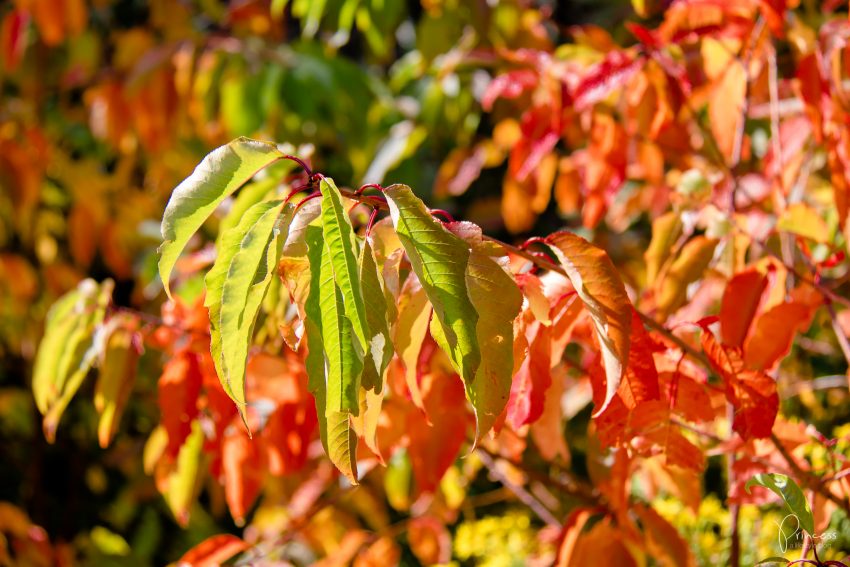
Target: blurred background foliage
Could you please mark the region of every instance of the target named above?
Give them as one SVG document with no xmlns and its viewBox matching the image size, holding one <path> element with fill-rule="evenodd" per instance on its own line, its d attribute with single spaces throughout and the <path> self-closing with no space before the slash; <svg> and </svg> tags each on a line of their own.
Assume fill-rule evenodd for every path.
<svg viewBox="0 0 850 567">
<path fill-rule="evenodd" d="M 658 24 L 665 2 L 480 0 L 16 0 L 0 5 L 0 423 L 0 565 L 5 565 L 4 544 L 14 548 L 21 564 L 159 565 L 172 561 L 205 537 L 224 532 L 239 533 L 216 482 L 207 483 L 185 529 L 178 527 L 142 462 L 143 446 L 158 423 L 157 384 L 164 357 L 152 349 L 141 357 L 136 383 L 119 432 L 109 449 L 100 449 L 90 383 L 70 407 L 52 446 L 46 443 L 28 385 L 32 363 L 49 304 L 84 278 L 116 280 L 115 303 L 157 311 L 161 288 L 154 277 L 161 213 L 172 190 L 211 149 L 241 135 L 282 142 L 342 184 L 405 182 L 429 203 L 482 226 L 486 233 L 510 241 L 566 226 L 594 228 L 624 272 L 636 274 L 649 239 L 651 218 L 670 204 L 668 192 L 635 188 L 679 185 L 681 194 L 697 193 L 705 179 L 663 181 L 664 170 L 632 173 L 611 214 L 572 202 L 569 162 L 541 158 L 529 182 L 545 188 L 532 206 L 510 200 L 507 154 L 519 141 L 518 108 L 484 98 L 494 76 L 534 53 L 547 52 L 584 70 L 617 44 L 634 42 L 623 24 L 637 12 Z M 456 511 L 452 545 L 446 547 L 440 525 L 421 527 L 436 540 L 434 563 L 452 559 L 462 564 L 515 565 L 551 561 L 557 534 L 539 531 L 526 510 L 505 505 L 501 487 L 477 473 L 481 466 L 470 458 L 450 468 L 440 487 L 443 506 Z M 346 501 L 351 516 L 315 519 L 313 536 L 348 529 L 358 538 L 353 517 L 379 516 L 385 524 L 400 520 L 409 508 L 410 463 L 401 456 L 390 462 L 379 495 L 364 491 Z M 658 500 L 659 512 L 678 526 L 703 564 L 716 564 L 724 552 L 725 510 L 713 495 L 694 509 L 674 500 Z M 845 397 L 823 401 L 806 392 L 785 405 L 830 432 L 848 416 L 836 408 Z M 746 563 L 771 551 L 754 507 L 745 507 L 742 532 Z M 589 412 L 587 408 L 566 426 L 575 465 L 583 468 Z M 807 375 L 843 373 L 839 356 L 795 360 Z M 721 466 L 713 463 L 706 478 L 706 492 L 724 495 Z M 264 521 L 275 526 L 274 506 L 258 511 L 248 537 L 258 538 Z M 819 3 L 803 2 L 798 12 L 815 30 L 819 24 Z M 521 92 L 511 96 L 527 106 L 553 112 L 539 95 Z M 413 564 L 423 556 L 392 543 L 386 555 Z M 601 119 L 604 145 L 615 146 L 623 131 Z M 273 503 L 293 487 L 267 488 L 266 500 Z M 287 557 L 313 557 L 293 543 Z M 826 327 L 821 320 L 809 334 L 816 343 Z M 587 141 L 573 131 L 563 136 L 582 147 Z M 810 461 L 826 458 L 813 449 Z M 675 154 L 678 140 L 664 150 Z"/>
</svg>

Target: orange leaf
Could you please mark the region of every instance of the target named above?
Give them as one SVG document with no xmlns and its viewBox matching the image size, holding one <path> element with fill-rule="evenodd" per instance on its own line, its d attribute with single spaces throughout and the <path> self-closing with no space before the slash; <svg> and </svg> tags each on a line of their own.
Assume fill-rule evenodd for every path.
<svg viewBox="0 0 850 567">
<path fill-rule="evenodd" d="M 186 565 L 194 567 L 215 567 L 248 548 L 248 544 L 238 537 L 228 534 L 219 534 L 211 537 L 198 544 L 185 553 L 177 563 L 181 566 Z"/>
<path fill-rule="evenodd" d="M 448 563 L 451 557 L 451 537 L 445 526 L 434 517 L 422 516 L 413 519 L 409 522 L 407 536 L 411 550 L 421 563 L 427 565 Z"/>
<path fill-rule="evenodd" d="M 462 382 L 456 374 L 446 374 L 438 372 L 427 374 L 422 378 L 423 399 L 426 413 L 431 416 L 440 416 L 430 425 L 420 411 L 408 412 L 406 424 L 410 443 L 408 449 L 414 476 L 419 492 L 432 492 L 438 485 L 444 473 L 455 460 L 461 447 L 467 436 L 467 429 L 472 422 L 471 417 L 466 408 L 466 400 Z"/>
<path fill-rule="evenodd" d="M 265 467 L 261 455 L 258 441 L 250 439 L 239 419 L 234 419 L 229 427 L 221 445 L 224 479 L 225 497 L 232 516 L 237 525 L 243 525 L 245 517 L 251 506 L 259 494 L 262 484 Z"/>
<path fill-rule="evenodd" d="M 529 347 L 528 352 L 512 382 L 510 396 L 506 408 L 506 421 L 515 430 L 540 418 L 543 413 L 546 393 L 552 382 L 550 367 L 551 330 L 538 321 L 534 321 L 527 326 L 526 331 Z"/>
<path fill-rule="evenodd" d="M 603 251 L 577 235 L 567 232 L 559 232 L 550 236 L 547 240 L 558 258 L 593 321 L 600 346 L 605 368 L 606 382 L 604 400 L 596 407 L 595 416 L 604 411 L 617 392 L 629 357 L 630 335 L 632 324 L 632 307 L 623 283 L 608 255 Z"/>
<path fill-rule="evenodd" d="M 183 443 L 191 431 L 191 422 L 198 414 L 197 401 L 201 390 L 202 376 L 196 355 L 186 349 L 175 354 L 173 358 L 166 363 L 158 383 L 158 397 L 161 416 L 161 423 L 168 434 L 167 454 L 176 457 Z"/>
<path fill-rule="evenodd" d="M 576 508 L 568 516 L 561 533 L 561 541 L 559 546 L 557 562 L 557 567 L 565 567 L 569 565 L 578 540 L 581 535 L 583 529 L 589 520 L 598 510 L 591 508 Z"/>
<path fill-rule="evenodd" d="M 735 275 L 729 282 L 723 294 L 720 312 L 720 325 L 722 341 L 726 345 L 738 347 L 742 346 L 758 307 L 763 293 L 767 285 L 767 277 L 755 270 L 748 270 Z"/>
<path fill-rule="evenodd" d="M 702 335 L 702 346 L 715 370 L 723 377 L 726 387 L 725 391 L 727 399 L 735 408 L 733 423 L 733 428 L 744 440 L 769 437 L 778 411 L 779 402 L 775 380 L 763 372 L 746 370 L 740 348 L 724 346 L 717 342 L 714 335 L 704 327 Z"/>
<path fill-rule="evenodd" d="M 720 148 L 727 161 L 731 161 L 737 134 L 744 118 L 743 111 L 747 90 L 747 74 L 742 64 L 735 59 L 731 59 L 722 75 L 715 83 L 709 99 L 709 108 L 710 126 Z"/>
<path fill-rule="evenodd" d="M 805 331 L 811 323 L 815 310 L 813 306 L 795 302 L 788 302 L 777 305 L 759 316 L 755 323 L 754 327 L 744 346 L 744 360 L 747 366 L 754 369 L 768 370 L 788 354 L 795 336 L 799 332 Z"/>
<path fill-rule="evenodd" d="M 695 561 L 689 550 L 688 544 L 679 534 L 675 527 L 673 526 L 652 508 L 638 503 L 634 509 L 642 525 L 647 541 L 648 550 L 659 566 L 676 567 L 686 567 L 695 565 Z"/>
</svg>

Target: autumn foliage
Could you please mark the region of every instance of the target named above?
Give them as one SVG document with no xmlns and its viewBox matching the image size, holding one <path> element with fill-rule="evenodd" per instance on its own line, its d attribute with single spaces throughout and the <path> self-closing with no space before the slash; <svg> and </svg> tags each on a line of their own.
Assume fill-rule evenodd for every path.
<svg viewBox="0 0 850 567">
<path fill-rule="evenodd" d="M 0 8 L 0 219 L 0 441 L 10 449 L 0 464 L 0 565 L 145 564 L 313 564 L 750 565 L 769 558 L 773 563 L 850 564 L 850 487 L 848 243 L 850 239 L 850 24 L 846 3 L 791 0 L 702 0 L 535 3 L 518 0 L 487 2 L 234 1 L 227 3 L 17 0 Z"/>
</svg>

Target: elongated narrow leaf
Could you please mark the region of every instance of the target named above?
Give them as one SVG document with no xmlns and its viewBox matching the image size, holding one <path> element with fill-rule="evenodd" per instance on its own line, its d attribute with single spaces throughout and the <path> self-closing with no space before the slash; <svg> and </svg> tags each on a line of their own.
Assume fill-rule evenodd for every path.
<svg viewBox="0 0 850 567">
<path fill-rule="evenodd" d="M 606 378 L 606 391 L 603 403 L 595 410 L 594 417 L 606 410 L 618 390 L 629 355 L 632 307 L 623 283 L 608 255 L 579 236 L 568 232 L 557 232 L 547 240 L 592 318 L 602 353 Z"/>
<path fill-rule="evenodd" d="M 359 401 L 358 394 L 363 368 L 363 353 L 358 350 L 355 344 L 352 326 L 345 308 L 343 294 L 335 282 L 332 259 L 326 242 L 324 243 L 320 268 L 319 299 L 321 313 L 322 333 L 327 373 L 327 411 L 329 416 L 333 412 L 359 413 Z"/>
<path fill-rule="evenodd" d="M 248 233 L 269 210 L 270 202 L 262 202 L 253 205 L 242 215 L 237 225 L 228 229 L 223 233 L 216 246 L 217 254 L 215 262 L 205 277 L 205 284 L 206 290 L 204 303 L 209 312 L 211 341 L 211 352 L 217 374 L 222 379 L 225 375 L 221 362 L 222 337 L 220 325 L 222 293 L 233 258 L 240 249 L 243 240 Z M 282 224 L 285 224 L 285 219 L 292 215 L 294 205 L 288 204 L 284 207 Z"/>
<path fill-rule="evenodd" d="M 413 403 L 419 408 L 424 410 L 424 404 L 418 382 L 418 373 L 417 364 L 427 333 L 432 312 L 427 296 L 418 279 L 411 275 L 405 282 L 399 298 L 398 317 L 394 329 L 393 341 L 396 352 L 405 367 L 405 378 Z"/>
<path fill-rule="evenodd" d="M 327 380 L 324 348 L 321 303 L 321 275 L 323 255 L 326 257 L 321 228 L 310 226 L 305 229 L 305 240 L 307 244 L 310 269 L 310 285 L 304 309 L 307 317 L 304 322 L 308 350 L 305 363 L 308 376 L 308 387 L 315 399 L 322 445 L 332 462 L 352 483 L 357 484 L 356 449 L 356 437 L 349 425 L 347 432 L 345 427 L 349 422 L 347 413 L 333 411 L 329 412 L 327 406 Z"/>
<path fill-rule="evenodd" d="M 94 404 L 99 414 L 98 431 L 98 439 L 101 447 L 106 448 L 117 431 L 120 420 L 135 382 L 137 362 L 141 353 L 138 345 L 135 321 L 133 317 L 120 315 L 113 318 L 107 323 L 108 335 L 104 340 L 105 345 L 95 389 Z"/>
<path fill-rule="evenodd" d="M 92 280 L 85 280 L 74 290 L 65 295 L 54 305 L 48 317 L 46 333 L 37 355 L 33 378 L 33 390 L 37 405 L 44 416 L 43 426 L 45 435 L 49 442 L 53 441 L 58 423 L 67 406 L 80 387 L 97 358 L 97 342 L 94 335 L 104 319 L 107 307 L 110 302 L 114 285 L 112 280 L 106 280 L 99 286 Z"/>
<path fill-rule="evenodd" d="M 191 425 L 191 432 L 180 450 L 173 468 L 170 472 L 167 483 L 166 502 L 180 525 L 185 527 L 188 523 L 191 506 L 199 490 L 203 456 L 204 435 L 200 420 L 194 420 Z"/>
<path fill-rule="evenodd" d="M 283 240 L 280 236 L 279 221 L 288 223 L 292 213 L 280 218 L 281 201 L 271 201 L 255 205 L 263 210 L 256 223 L 248 229 L 232 259 L 222 286 L 219 325 L 221 352 L 220 363 L 222 372 L 219 376 L 224 389 L 237 405 L 244 418 L 245 404 L 244 378 L 248 351 L 259 309 L 272 278 L 275 274 Z"/>
<path fill-rule="evenodd" d="M 761 486 L 767 488 L 782 498 L 797 518 L 802 528 L 810 535 L 815 535 L 814 520 L 813 514 L 809 504 L 802 490 L 793 479 L 783 474 L 767 473 L 755 474 L 746 484 L 745 488 L 749 494 L 751 486 Z"/>
<path fill-rule="evenodd" d="M 325 244 L 329 254 L 335 283 L 342 295 L 346 314 L 349 319 L 355 336 L 359 342 L 361 351 L 365 352 L 368 347 L 368 326 L 357 266 L 357 246 L 351 222 L 343 205 L 340 192 L 331 179 L 325 178 L 320 181 L 323 235 Z"/>
<path fill-rule="evenodd" d="M 476 441 L 488 432 L 504 409 L 510 396 L 513 365 L 513 322 L 519 313 L 523 302 L 522 295 L 515 281 L 491 256 L 498 256 L 503 254 L 499 248 L 483 241 L 480 227 L 468 222 L 459 222 L 448 225 L 449 230 L 465 240 L 472 247 L 466 275 L 469 297 L 479 316 L 476 328 L 477 338 L 481 351 L 481 363 L 471 384 L 466 384 L 467 394 L 475 411 L 477 426 Z"/>
<path fill-rule="evenodd" d="M 274 145 L 244 138 L 240 138 L 218 148 L 206 156 L 189 177 L 179 184 L 172 194 L 164 214 L 161 226 L 163 242 L 160 248 L 159 272 L 166 294 L 171 297 L 170 276 L 178 257 L 192 236 L 223 200 L 252 178 L 257 172 L 284 156 Z"/>
<path fill-rule="evenodd" d="M 359 262 L 359 277 L 362 287 L 368 326 L 368 354 L 364 360 L 365 365 L 362 384 L 365 389 L 380 393 L 382 388 L 383 375 L 393 355 L 393 350 L 387 317 L 388 309 L 386 295 L 382 285 L 374 255 L 371 239 L 367 237 L 362 247 Z"/>
<path fill-rule="evenodd" d="M 413 268 L 433 306 L 440 331 L 434 338 L 449 357 L 465 384 L 470 384 L 474 379 L 481 360 L 476 328 L 479 317 L 468 295 L 466 279 L 466 270 L 470 254 L 469 246 L 462 240 L 444 229 L 442 225 L 430 215 L 423 202 L 406 185 L 394 185 L 385 189 L 393 223 Z"/>
</svg>

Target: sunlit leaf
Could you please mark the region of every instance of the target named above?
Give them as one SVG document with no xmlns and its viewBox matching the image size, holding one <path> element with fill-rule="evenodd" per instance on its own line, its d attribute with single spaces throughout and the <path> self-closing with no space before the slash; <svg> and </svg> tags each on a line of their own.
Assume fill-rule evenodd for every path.
<svg viewBox="0 0 850 567">
<path fill-rule="evenodd" d="M 602 403 L 593 414 L 598 415 L 605 410 L 617 392 L 629 355 L 632 307 L 623 283 L 608 255 L 579 236 L 568 232 L 560 232 L 550 236 L 547 240 L 592 318 L 603 357 L 606 379 L 606 393 Z"/>
<path fill-rule="evenodd" d="M 358 252 L 353 230 L 348 214 L 343 204 L 339 191 L 331 178 L 325 178 L 320 181 L 323 236 L 332 267 L 334 282 L 342 294 L 345 313 L 349 320 L 355 336 L 359 342 L 361 353 L 368 349 L 368 324 L 366 318 L 366 312 L 357 265 Z"/>
<path fill-rule="evenodd" d="M 167 295 L 171 297 L 170 276 L 178 257 L 192 236 L 223 200 L 252 178 L 259 171 L 283 157 L 274 145 L 243 138 L 239 138 L 228 144 L 220 147 L 206 156 L 189 177 L 179 184 L 173 192 L 163 216 L 161 229 L 163 242 L 160 247 L 159 274 Z"/>
<path fill-rule="evenodd" d="M 469 261 L 470 251 L 468 245 L 462 240 L 448 232 L 440 223 L 432 217 L 422 201 L 406 185 L 394 185 L 385 189 L 394 226 L 413 267 L 432 305 L 442 336 L 434 338 L 449 357 L 465 384 L 471 383 L 476 374 L 481 358 L 476 331 L 478 315 L 468 295 L 466 280 L 466 268 Z"/>
<path fill-rule="evenodd" d="M 239 244 L 239 248 L 233 255 L 221 289 L 221 304 L 218 330 L 221 334 L 221 369 L 223 374 L 219 376 L 225 391 L 234 401 L 244 417 L 246 401 L 244 379 L 247 356 L 255 322 L 262 302 L 272 278 L 276 276 L 276 269 L 283 242 L 280 233 L 279 221 L 286 225 L 291 219 L 291 208 L 287 208 L 283 218 L 279 220 L 281 201 L 270 201 L 258 204 L 261 214 L 254 225 L 250 226 Z"/>
</svg>

